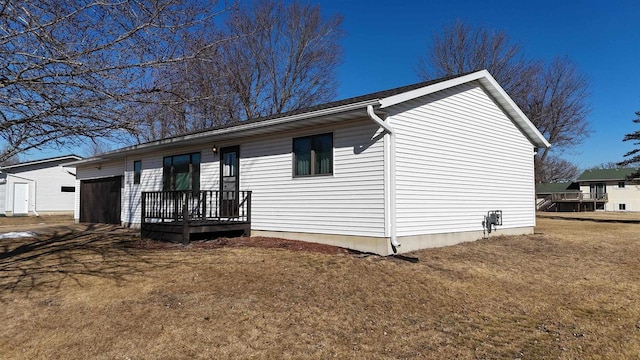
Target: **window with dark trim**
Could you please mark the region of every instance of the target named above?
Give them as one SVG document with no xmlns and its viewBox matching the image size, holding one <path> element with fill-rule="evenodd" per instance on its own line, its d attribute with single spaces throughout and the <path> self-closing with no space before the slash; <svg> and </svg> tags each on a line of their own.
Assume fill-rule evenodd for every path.
<svg viewBox="0 0 640 360">
<path fill-rule="evenodd" d="M 75 186 L 61 186 L 61 192 L 75 192 Z"/>
<path fill-rule="evenodd" d="M 200 187 L 200 153 L 182 154 L 181 155 L 164 157 L 163 162 L 163 191 L 182 191 L 187 190 L 198 191 Z"/>
<path fill-rule="evenodd" d="M 141 176 L 141 160 L 136 160 L 138 161 L 134 161 L 134 184 L 140 184 Z"/>
<path fill-rule="evenodd" d="M 619 182 L 618 183 L 618 188 L 625 188 L 625 182 L 623 181 Z"/>
<path fill-rule="evenodd" d="M 296 177 L 327 175 L 333 174 L 333 133 L 315 135 L 297 138 L 293 138 L 293 176 Z"/>
<path fill-rule="evenodd" d="M 623 210 L 622 211 L 626 210 L 626 204 L 619 204 L 619 210 Z"/>
</svg>

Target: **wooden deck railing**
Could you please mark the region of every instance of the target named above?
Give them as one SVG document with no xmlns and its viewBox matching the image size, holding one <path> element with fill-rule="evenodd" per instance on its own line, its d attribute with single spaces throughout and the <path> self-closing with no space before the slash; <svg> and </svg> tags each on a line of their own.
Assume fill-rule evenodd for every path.
<svg viewBox="0 0 640 360">
<path fill-rule="evenodd" d="M 181 222 L 208 221 L 251 222 L 251 191 L 223 191 L 203 190 L 201 191 L 166 191 L 142 192 L 141 220 L 143 224 L 148 223 Z"/>
<path fill-rule="evenodd" d="M 571 192 L 563 192 L 559 193 L 553 193 L 547 198 L 551 201 L 595 201 L 606 202 L 608 201 L 608 197 L 607 193 L 593 193 Z"/>
</svg>

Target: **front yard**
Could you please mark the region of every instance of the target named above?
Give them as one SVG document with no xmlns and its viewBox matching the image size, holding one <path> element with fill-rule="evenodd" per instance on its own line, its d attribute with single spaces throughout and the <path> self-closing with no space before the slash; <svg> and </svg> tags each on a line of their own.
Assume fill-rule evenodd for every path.
<svg viewBox="0 0 640 360">
<path fill-rule="evenodd" d="M 265 358 L 283 359 L 316 358 L 517 359 L 638 358 L 640 345 L 640 225 L 539 218 L 535 236 L 500 237 L 454 246 L 411 253 L 420 260 L 415 262 L 315 248 L 295 248 L 284 242 L 277 247 L 230 241 L 223 245 L 162 246 L 140 241 L 131 232 L 113 228 L 70 224 L 50 226 L 37 238 L 0 240 L 0 358 L 120 359 Z"/>
</svg>

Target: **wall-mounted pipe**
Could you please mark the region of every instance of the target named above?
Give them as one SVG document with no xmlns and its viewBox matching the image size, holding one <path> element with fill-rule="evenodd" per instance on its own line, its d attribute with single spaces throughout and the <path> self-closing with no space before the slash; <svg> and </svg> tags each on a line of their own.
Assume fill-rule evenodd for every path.
<svg viewBox="0 0 640 360">
<path fill-rule="evenodd" d="M 391 126 L 377 115 L 375 113 L 372 105 L 367 105 L 367 112 L 371 120 L 378 124 L 389 136 L 389 143 L 385 142 L 385 173 L 384 177 L 385 197 L 386 206 L 389 212 L 386 226 L 392 247 L 393 252 L 397 254 L 397 248 L 401 246 L 396 237 L 396 184 L 395 169 L 396 171 L 395 156 L 396 149 L 395 140 L 395 131 Z"/>
</svg>

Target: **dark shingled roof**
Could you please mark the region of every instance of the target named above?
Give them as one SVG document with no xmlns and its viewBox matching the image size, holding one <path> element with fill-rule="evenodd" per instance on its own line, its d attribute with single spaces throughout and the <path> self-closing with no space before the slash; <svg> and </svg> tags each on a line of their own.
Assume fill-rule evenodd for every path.
<svg viewBox="0 0 640 360">
<path fill-rule="evenodd" d="M 565 192 L 579 192 L 578 184 L 570 182 L 563 182 L 561 183 L 540 183 L 536 184 L 535 188 L 536 190 L 536 194 L 547 194 Z"/>
<path fill-rule="evenodd" d="M 10 169 L 15 168 L 28 166 L 36 164 L 58 161 L 69 160 L 66 162 L 71 162 L 71 160 L 77 160 L 83 158 L 79 156 L 74 154 L 65 155 L 47 158 L 35 160 L 28 161 L 20 163 L 10 165 L 0 166 L 0 170 Z"/>
<path fill-rule="evenodd" d="M 578 181 L 582 182 L 587 181 L 596 181 L 619 180 L 624 180 L 630 175 L 639 170 L 635 168 L 618 168 L 616 169 L 594 169 L 585 171 L 578 177 Z"/>
<path fill-rule="evenodd" d="M 177 137 L 196 134 L 205 132 L 227 128 L 241 124 L 251 123 L 274 119 L 327 109 L 335 107 L 388 97 L 435 84 L 474 73 L 477 71 L 465 72 L 467 73 L 458 74 L 399 87 L 358 96 L 321 104 L 263 117 L 244 120 L 238 123 L 232 123 L 195 131 L 184 135 L 174 136 Z"/>
</svg>

